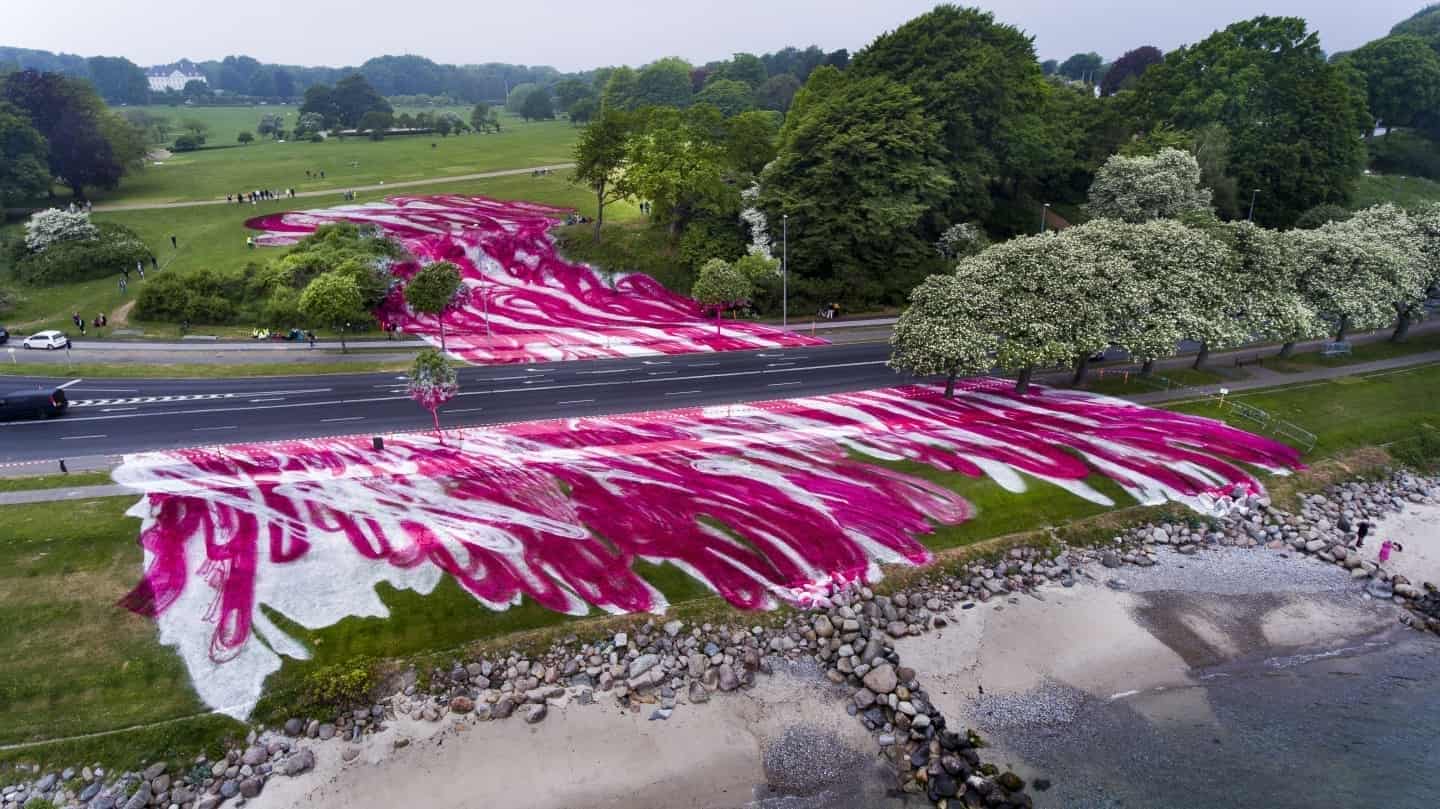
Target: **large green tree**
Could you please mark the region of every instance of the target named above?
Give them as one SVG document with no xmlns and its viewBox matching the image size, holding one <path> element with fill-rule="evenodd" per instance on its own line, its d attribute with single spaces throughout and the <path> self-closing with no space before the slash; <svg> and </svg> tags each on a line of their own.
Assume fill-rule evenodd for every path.
<svg viewBox="0 0 1440 809">
<path fill-rule="evenodd" d="M 721 79 L 708 82 L 703 90 L 694 96 L 694 103 L 711 105 L 720 111 L 726 117 L 737 115 L 754 109 L 756 105 L 754 92 L 748 84 L 737 80 Z"/>
<path fill-rule="evenodd" d="M 544 88 L 536 88 L 525 97 L 520 113 L 526 121 L 552 120 L 555 116 L 554 110 L 549 91 Z"/>
<path fill-rule="evenodd" d="M 1200 186 L 1201 170 L 1194 156 L 1179 149 L 1167 148 L 1152 156 L 1113 156 L 1100 168 L 1090 189 L 1087 207 L 1091 215 L 1134 223 L 1164 218 L 1175 218 L 1190 212 L 1209 210 L 1211 191 Z"/>
<path fill-rule="evenodd" d="M 1440 104 L 1440 54 L 1425 40 L 1413 35 L 1401 35 L 1375 40 L 1346 55 L 1344 59 L 1364 76 L 1369 110 L 1375 120 L 1389 127 L 1411 126 L 1433 113 Z"/>
<path fill-rule="evenodd" d="M 668 106 L 682 108 L 689 105 L 692 95 L 690 75 L 691 65 L 681 59 L 674 57 L 668 57 L 656 61 L 642 68 L 639 72 L 636 83 L 635 103 L 639 106 Z"/>
<path fill-rule="evenodd" d="M 630 195 L 654 203 L 656 218 L 669 223 L 671 239 L 678 239 L 683 226 L 697 213 L 738 210 L 738 191 L 728 180 L 723 124 L 713 107 L 697 105 L 683 111 L 674 108 L 658 107 L 642 111 L 642 117 L 627 141 L 625 184 Z"/>
<path fill-rule="evenodd" d="M 50 189 L 51 177 L 48 168 L 48 147 L 43 137 L 33 126 L 20 109 L 7 102 L 0 101 L 0 211 L 10 205 L 18 205 L 20 201 L 45 194 Z"/>
<path fill-rule="evenodd" d="M 627 66 L 623 66 L 613 69 L 604 84 L 601 96 L 602 107 L 607 109 L 632 110 L 638 108 L 638 74 L 634 69 Z"/>
<path fill-rule="evenodd" d="M 129 60 L 122 57 L 100 57 L 91 57 L 86 60 L 89 71 L 89 77 L 99 94 L 107 101 L 113 104 L 146 104 L 149 99 L 148 83 L 144 71 Z"/>
<path fill-rule="evenodd" d="M 1028 35 L 1017 28 L 996 22 L 991 13 L 944 4 L 879 37 L 853 59 L 848 71 L 858 77 L 883 76 L 908 87 L 922 103 L 925 117 L 940 124 L 951 177 L 949 220 L 968 219 L 990 207 L 989 181 L 1005 182 L 1034 173 L 1033 141 L 1044 136 L 1044 112 L 1047 87 Z"/>
<path fill-rule="evenodd" d="M 299 311 L 310 323 L 333 329 L 339 334 L 342 345 L 342 353 L 347 350 L 345 339 L 346 331 L 357 324 L 367 322 L 370 316 L 363 307 L 361 292 L 353 278 L 338 271 L 330 271 L 318 276 L 306 286 L 299 299 Z"/>
<path fill-rule="evenodd" d="M 582 131 L 574 150 L 575 169 L 572 174 L 572 181 L 589 189 L 596 195 L 596 214 L 593 239 L 598 244 L 601 239 L 605 208 L 609 204 L 629 194 L 629 188 L 623 184 L 628 153 L 628 142 L 633 125 L 633 114 L 617 109 L 606 109 Z"/>
<path fill-rule="evenodd" d="M 414 275 L 404 287 L 404 297 L 407 304 L 414 311 L 434 317 L 438 320 L 442 351 L 446 349 L 445 314 L 455 302 L 462 288 L 460 268 L 447 260 L 426 265 Z"/>
<path fill-rule="evenodd" d="M 367 112 L 376 112 L 388 114 L 393 113 L 392 107 L 369 83 L 364 77 L 357 73 L 349 76 L 336 83 L 332 96 L 340 124 L 346 127 L 356 127 Z"/>
<path fill-rule="evenodd" d="M 1348 81 L 1345 68 L 1327 63 L 1317 35 L 1307 30 L 1305 20 L 1264 16 L 1233 24 L 1198 43 L 1170 53 L 1162 64 L 1149 68 L 1136 85 L 1135 109 L 1147 126 L 1165 123 L 1179 129 L 1197 130 L 1215 122 L 1224 126 L 1231 136 L 1228 174 L 1236 180 L 1243 198 L 1258 188 L 1257 221 L 1270 225 L 1289 225 L 1304 211 L 1323 202 L 1346 203 L 1363 164 L 1364 150 L 1360 135 L 1371 125 L 1362 92 Z"/>
<path fill-rule="evenodd" d="M 815 71 L 783 128 L 777 157 L 763 172 L 761 204 L 772 224 L 788 214 L 791 264 L 798 275 L 841 282 L 841 292 L 857 300 L 873 296 L 862 291 L 892 276 L 921 269 L 934 256 L 923 225 L 951 190 L 940 125 L 925 114 L 923 102 L 904 86 L 880 76 L 864 78 L 821 70 Z"/>
<path fill-rule="evenodd" d="M 77 198 L 83 196 L 85 187 L 115 188 L 126 171 L 134 143 L 126 142 L 127 154 L 118 154 L 107 136 L 107 129 L 118 134 L 126 134 L 115 128 L 120 119 L 107 111 L 102 101 L 88 82 L 51 73 L 21 71 L 6 75 L 0 83 L 0 101 L 7 101 L 23 111 L 48 144 L 49 172 L 70 187 Z"/>
</svg>

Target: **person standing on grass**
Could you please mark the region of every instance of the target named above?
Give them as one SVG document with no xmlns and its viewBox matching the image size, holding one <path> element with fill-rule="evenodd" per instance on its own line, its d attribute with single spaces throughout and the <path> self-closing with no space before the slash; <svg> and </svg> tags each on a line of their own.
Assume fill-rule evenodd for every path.
<svg viewBox="0 0 1440 809">
<path fill-rule="evenodd" d="M 169 237 L 172 244 L 172 249 L 178 249 L 178 241 L 176 235 L 172 234 Z"/>
</svg>

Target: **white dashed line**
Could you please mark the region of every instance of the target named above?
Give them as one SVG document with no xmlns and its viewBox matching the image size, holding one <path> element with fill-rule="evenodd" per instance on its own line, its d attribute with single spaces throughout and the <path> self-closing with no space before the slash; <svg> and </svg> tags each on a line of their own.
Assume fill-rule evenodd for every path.
<svg viewBox="0 0 1440 809">
<path fill-rule="evenodd" d="M 108 436 L 101 434 L 95 435 L 65 436 L 60 437 L 60 440 L 76 440 L 99 439 L 105 438 Z"/>
<path fill-rule="evenodd" d="M 688 391 L 665 392 L 666 397 L 667 396 L 692 395 L 701 393 L 703 391 L 697 390 L 690 390 Z"/>
<path fill-rule="evenodd" d="M 322 423 L 328 423 L 343 422 L 363 420 L 364 416 L 353 416 L 349 417 L 341 417 L 321 419 Z"/>
<path fill-rule="evenodd" d="M 556 402 L 560 405 L 570 405 L 586 403 L 593 403 L 595 399 L 582 399 L 578 400 L 569 400 Z"/>
<path fill-rule="evenodd" d="M 192 428 L 192 431 L 221 431 L 238 429 L 238 427 L 233 425 L 229 426 L 202 427 Z"/>
</svg>

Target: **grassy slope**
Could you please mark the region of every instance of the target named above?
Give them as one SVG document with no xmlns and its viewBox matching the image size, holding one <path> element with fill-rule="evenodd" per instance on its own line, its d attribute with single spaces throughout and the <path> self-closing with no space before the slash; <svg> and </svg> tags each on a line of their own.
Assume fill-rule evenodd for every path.
<svg viewBox="0 0 1440 809">
<path fill-rule="evenodd" d="M 0 493 L 108 484 L 112 481 L 109 471 L 95 471 L 69 474 L 59 474 L 12 478 L 0 478 Z"/>
<path fill-rule="evenodd" d="M 95 214 L 98 221 L 115 221 L 132 228 L 156 250 L 164 272 L 186 272 L 202 267 L 239 267 L 250 261 L 264 261 L 280 253 L 273 248 L 246 249 L 245 238 L 252 233 L 243 226 L 244 220 L 260 214 L 304 207 L 324 207 L 341 202 L 338 198 L 270 202 L 254 206 L 211 206 Z M 112 312 L 136 293 L 140 280 L 133 278 L 131 295 L 122 297 L 113 278 L 45 288 L 19 287 L 23 302 L 5 318 L 8 324 L 27 324 L 26 331 L 50 328 L 69 329 L 69 313 L 78 310 L 92 319 L 97 312 Z M 444 193 L 482 194 L 507 199 L 521 199 L 576 208 L 593 215 L 593 196 L 570 183 L 563 172 L 544 177 L 521 176 L 438 184 L 404 189 L 405 194 Z M 147 336 L 178 336 L 176 324 L 131 323 L 144 329 Z M 607 206 L 607 215 L 622 219 L 638 216 L 636 208 L 623 203 Z M 212 328 L 196 323 L 197 333 L 248 335 L 248 327 Z M 358 194 L 358 202 L 384 199 L 385 192 Z M 170 249 L 168 235 L 177 235 L 179 250 Z"/>
<path fill-rule="evenodd" d="M 50 505 L 0 507 L 0 715 L 0 744 L 163 720 L 197 711 L 196 700 L 173 653 L 155 643 L 151 625 L 114 607 L 114 602 L 136 581 L 141 557 L 134 541 L 138 523 L 122 514 L 134 499 L 126 497 L 71 504 L 60 514 Z M 262 711 L 280 717 L 310 671 L 363 656 L 386 657 L 433 654 L 437 663 L 448 662 L 449 652 L 471 642 L 574 620 L 526 604 L 503 613 L 487 612 L 448 579 L 429 597 L 382 587 L 381 595 L 393 612 L 389 619 L 351 618 L 317 632 L 286 626 L 316 652 L 313 662 L 288 661 L 271 682 Z M 1440 366 L 1308 386 L 1243 394 L 1244 400 L 1319 433 L 1321 443 L 1310 460 L 1406 437 L 1422 422 L 1437 423 L 1433 403 L 1440 394 Z M 977 518 L 961 526 L 942 527 L 924 541 L 936 551 L 1096 515 L 1107 509 L 1036 481 L 1022 494 L 1007 493 L 991 481 L 938 472 L 916 464 L 891 465 L 953 488 L 976 506 Z M 151 731 L 0 754 L 0 763 L 20 759 L 72 764 L 78 757 L 132 766 L 138 757 L 161 755 L 215 739 L 233 726 L 221 720 L 187 720 Z M 698 584 L 669 566 L 641 566 L 642 573 L 665 592 L 673 604 L 720 607 Z M 1113 483 L 1094 476 L 1089 483 L 1123 506 L 1129 502 Z M 1208 416 L 1222 415 L 1208 402 L 1181 404 L 1176 409 Z"/>
<path fill-rule="evenodd" d="M 1402 177 L 1394 175 L 1362 175 L 1357 182 L 1351 207 L 1356 210 L 1387 202 L 1409 209 L 1428 203 L 1440 202 L 1440 183 L 1421 177 Z"/>
</svg>

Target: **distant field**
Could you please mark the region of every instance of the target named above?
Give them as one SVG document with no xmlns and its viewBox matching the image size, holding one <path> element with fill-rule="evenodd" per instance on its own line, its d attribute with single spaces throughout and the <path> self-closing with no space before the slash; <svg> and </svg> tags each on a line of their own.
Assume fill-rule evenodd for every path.
<svg viewBox="0 0 1440 809">
<path fill-rule="evenodd" d="M 1355 196 L 1350 207 L 1360 209 L 1388 202 L 1403 208 L 1410 209 L 1429 203 L 1440 202 L 1440 183 L 1421 177 L 1401 177 L 1397 175 L 1364 175 L 1358 180 Z"/>
<path fill-rule="evenodd" d="M 379 183 L 462 175 L 495 170 L 568 162 L 579 130 L 563 120 L 529 123 L 508 116 L 503 119 L 502 132 L 493 134 L 394 136 L 378 142 L 363 138 L 330 139 L 322 143 L 260 140 L 243 147 L 235 141 L 240 130 L 254 132 L 262 114 L 283 114 L 286 128 L 293 127 L 299 113 L 294 106 L 179 108 L 149 106 L 136 108 L 171 119 L 172 141 L 182 121 L 194 117 L 210 126 L 207 149 L 178 154 L 126 177 L 115 191 L 93 191 L 92 198 L 99 204 L 143 204 L 223 199 L 227 194 L 250 190 L 295 188 L 298 192 L 348 188 Z M 452 110 L 468 120 L 469 108 L 425 108 L 429 112 Z"/>
<path fill-rule="evenodd" d="M 182 208 L 95 213 L 96 221 L 115 221 L 134 229 L 156 253 L 164 272 L 188 272 L 201 267 L 227 268 L 240 267 L 249 261 L 264 262 L 281 253 L 277 248 L 246 249 L 245 240 L 250 232 L 243 226 L 244 220 L 262 213 L 342 204 L 337 191 L 337 197 L 274 201 L 253 206 L 203 206 Z M 23 301 L 2 320 L 11 329 L 27 332 L 49 327 L 70 331 L 69 314 L 77 310 L 90 319 L 100 312 L 112 313 L 136 295 L 141 282 L 133 278 L 129 296 L 121 296 L 115 278 L 53 287 L 19 287 Z M 437 184 L 404 189 L 406 194 L 465 193 L 539 202 L 577 208 L 587 215 L 594 215 L 593 195 L 569 183 L 567 173 L 559 172 L 545 177 L 520 176 Z M 640 216 L 637 209 L 625 202 L 607 206 L 606 221 L 624 222 Z M 177 324 L 130 323 L 144 329 L 146 336 L 178 336 Z M 248 334 L 249 327 L 211 327 L 195 323 L 196 332 L 216 334 Z M 358 202 L 382 199 L 384 191 L 358 194 Z M 168 243 L 170 234 L 176 235 L 180 248 L 173 251 Z M 21 226 L 14 222 L 8 226 L 14 232 Z M 395 144 L 387 142 L 376 145 L 387 147 Z M 470 135 L 472 141 L 485 139 Z"/>
</svg>

